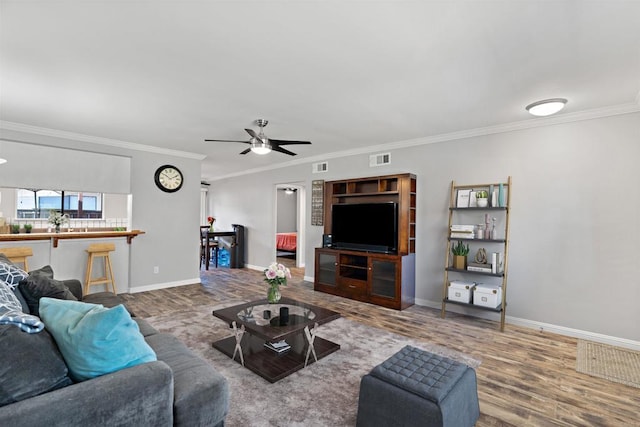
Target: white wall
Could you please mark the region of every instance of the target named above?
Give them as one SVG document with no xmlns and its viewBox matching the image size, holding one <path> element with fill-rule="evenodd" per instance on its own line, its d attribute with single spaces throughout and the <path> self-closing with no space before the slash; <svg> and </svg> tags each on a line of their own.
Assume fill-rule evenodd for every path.
<svg viewBox="0 0 640 427">
<path fill-rule="evenodd" d="M 129 170 L 131 166 L 131 161 L 129 157 L 116 154 L 96 153 L 78 149 L 72 150 L 63 148 L 21 143 L 22 138 L 15 141 L 7 140 L 2 140 L 3 155 L 8 159 L 15 159 L 7 162 L 0 170 L 0 186 L 4 187 L 25 188 L 42 188 L 52 190 L 61 190 L 112 193 L 121 193 L 126 194 L 130 192 L 130 175 L 118 171 Z"/>
<path fill-rule="evenodd" d="M 220 219 L 248 225 L 248 264 L 262 267 L 272 261 L 275 224 L 273 216 L 274 184 L 304 179 L 308 189 L 314 179 L 330 180 L 407 172 L 415 173 L 418 178 L 417 194 L 416 295 L 419 304 L 436 305 L 441 300 L 450 180 L 466 184 L 504 181 L 509 174 L 513 178 L 507 315 L 511 318 L 556 326 L 560 329 L 575 330 L 640 342 L 640 311 L 637 307 L 640 296 L 640 264 L 637 260 L 637 247 L 640 242 L 640 229 L 635 222 L 640 216 L 640 169 L 637 164 L 640 154 L 640 113 L 628 114 L 393 150 L 391 166 L 368 168 L 368 155 L 364 154 L 329 160 L 329 173 L 311 174 L 311 165 L 302 165 L 246 176 L 215 181 L 211 185 L 213 208 Z M 322 227 L 310 226 L 310 199 L 306 216 L 306 276 L 313 276 L 314 248 L 321 246 Z"/>
<path fill-rule="evenodd" d="M 298 193 L 297 191 L 291 194 L 286 194 L 283 189 L 278 189 L 277 194 L 277 227 L 276 231 L 279 233 L 292 232 L 297 232 L 297 199 Z"/>
<path fill-rule="evenodd" d="M 133 292 L 162 287 L 194 283 L 199 283 L 199 242 L 197 232 L 199 224 L 201 159 L 195 155 L 175 155 L 127 149 L 117 146 L 93 144 L 82 141 L 3 129 L 1 137 L 3 141 L 3 150 L 10 145 L 18 147 L 17 154 L 42 150 L 47 151 L 47 158 L 34 163 L 18 157 L 17 161 L 4 150 L 3 155 L 10 161 L 2 167 L 12 164 L 12 171 L 20 171 L 8 177 L 0 176 L 0 186 L 22 187 L 23 182 L 45 182 L 51 174 L 55 175 L 54 182 L 63 182 L 66 188 L 101 191 L 101 188 L 84 188 L 85 182 L 95 182 L 108 181 L 110 176 L 120 177 L 114 181 L 118 183 L 126 182 L 132 198 L 132 218 L 131 229 L 141 229 L 146 233 L 133 239 L 126 258 L 128 263 L 113 263 L 117 274 L 126 273 L 117 287 L 127 289 Z M 173 164 L 181 170 L 184 176 L 184 183 L 181 190 L 171 194 L 160 191 L 154 184 L 154 171 L 163 164 Z M 55 271 L 66 271 L 75 274 L 77 269 L 62 265 L 65 261 L 86 264 L 86 255 L 66 259 L 53 249 L 50 258 Z M 84 154 L 76 158 L 86 162 L 78 167 L 54 168 L 59 161 L 69 159 L 69 150 L 58 150 L 61 146 Z M 115 154 L 119 159 L 126 158 L 125 167 L 105 170 L 102 165 Z M 88 179 L 92 174 L 100 176 L 93 180 Z M 30 179 L 23 181 L 19 177 L 27 175 Z M 46 160 L 48 167 L 41 167 Z M 153 273 L 157 265 L 159 273 Z M 84 245 L 89 241 L 78 241 Z"/>
<path fill-rule="evenodd" d="M 391 166 L 368 168 L 368 154 L 329 159 L 329 173 L 312 175 L 310 163 L 282 169 L 212 182 L 210 187 L 211 213 L 216 216 L 218 229 L 230 229 L 233 223 L 245 225 L 247 234 L 247 265 L 261 268 L 272 262 L 275 252 L 275 215 L 276 185 L 297 182 L 311 189 L 311 180 L 329 180 L 408 172 L 418 176 L 416 296 L 419 303 L 437 305 L 441 297 L 449 188 L 452 179 L 460 183 L 500 181 L 511 175 L 513 182 L 507 317 L 613 337 L 640 343 L 640 311 L 637 306 L 640 295 L 640 264 L 637 259 L 640 230 L 635 223 L 640 216 L 640 169 L 636 166 L 640 155 L 640 113 L 622 115 L 393 150 Z M 199 281 L 198 248 L 195 231 L 199 223 L 200 195 L 200 159 L 144 152 L 51 137 L 3 130 L 2 138 L 64 147 L 85 151 L 89 148 L 105 153 L 129 156 L 133 219 L 132 227 L 144 230 L 146 234 L 135 238 L 130 247 L 129 285 L 135 291 Z M 154 169 L 165 163 L 176 164 L 186 176 L 183 190 L 173 194 L 162 193 L 153 183 Z M 310 225 L 311 202 L 308 196 L 305 220 L 307 225 L 305 242 L 306 276 L 313 276 L 314 248 L 321 246 L 322 227 Z M 40 173 L 38 167 L 25 164 L 22 168 L 32 174 Z M 160 266 L 159 274 L 153 274 L 153 266 Z"/>
</svg>

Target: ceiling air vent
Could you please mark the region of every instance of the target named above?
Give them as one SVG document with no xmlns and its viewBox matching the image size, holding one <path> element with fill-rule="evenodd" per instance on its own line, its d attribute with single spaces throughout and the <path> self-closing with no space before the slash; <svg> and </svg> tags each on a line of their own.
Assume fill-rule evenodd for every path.
<svg viewBox="0 0 640 427">
<path fill-rule="evenodd" d="M 320 162 L 318 163 L 314 163 L 312 166 L 312 173 L 323 173 L 328 171 L 328 162 Z"/>
<path fill-rule="evenodd" d="M 390 153 L 379 153 L 381 154 L 376 154 L 370 155 L 370 159 L 369 166 L 372 167 L 380 166 L 390 164 Z"/>
</svg>

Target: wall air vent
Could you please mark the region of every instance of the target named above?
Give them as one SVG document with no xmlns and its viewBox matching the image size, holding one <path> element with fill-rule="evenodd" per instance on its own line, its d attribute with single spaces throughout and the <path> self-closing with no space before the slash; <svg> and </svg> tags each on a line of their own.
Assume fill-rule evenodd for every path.
<svg viewBox="0 0 640 427">
<path fill-rule="evenodd" d="M 375 167 L 385 165 L 387 165 L 391 163 L 390 157 L 391 159 L 391 157 L 390 153 L 379 153 L 381 154 L 376 154 L 370 155 L 370 159 L 369 164 L 370 167 Z"/>
<path fill-rule="evenodd" d="M 319 163 L 314 163 L 312 166 L 312 173 L 323 173 L 328 171 L 328 162 L 317 162 Z"/>
</svg>

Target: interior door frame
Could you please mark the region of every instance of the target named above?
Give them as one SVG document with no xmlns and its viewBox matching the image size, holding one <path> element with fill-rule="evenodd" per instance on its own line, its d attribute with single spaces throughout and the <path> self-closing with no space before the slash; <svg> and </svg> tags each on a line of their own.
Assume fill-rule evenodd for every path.
<svg viewBox="0 0 640 427">
<path fill-rule="evenodd" d="M 297 183 L 276 184 L 274 193 L 275 197 L 274 208 L 275 206 L 274 223 L 274 243 L 275 241 L 275 233 L 277 232 L 278 198 L 277 194 L 279 189 L 292 188 L 296 189 L 297 198 L 296 209 L 297 244 L 296 247 L 296 268 L 305 268 L 305 254 L 306 220 L 306 188 L 304 183 L 297 182 Z M 277 247 L 274 247 L 275 251 L 277 255 Z"/>
</svg>

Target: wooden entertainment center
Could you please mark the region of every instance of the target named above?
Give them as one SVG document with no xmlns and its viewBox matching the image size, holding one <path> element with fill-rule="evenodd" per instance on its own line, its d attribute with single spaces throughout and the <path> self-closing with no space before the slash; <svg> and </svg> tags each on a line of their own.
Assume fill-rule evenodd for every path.
<svg viewBox="0 0 640 427">
<path fill-rule="evenodd" d="M 416 212 L 416 177 L 412 174 L 401 174 L 325 182 L 324 189 L 324 234 L 329 235 L 332 231 L 332 207 L 339 204 L 374 203 L 394 202 L 398 204 L 397 225 L 397 252 L 392 254 L 363 250 L 341 249 L 329 247 L 315 248 L 315 290 L 399 310 L 404 309 L 414 304 L 415 298 L 415 234 Z"/>
</svg>

